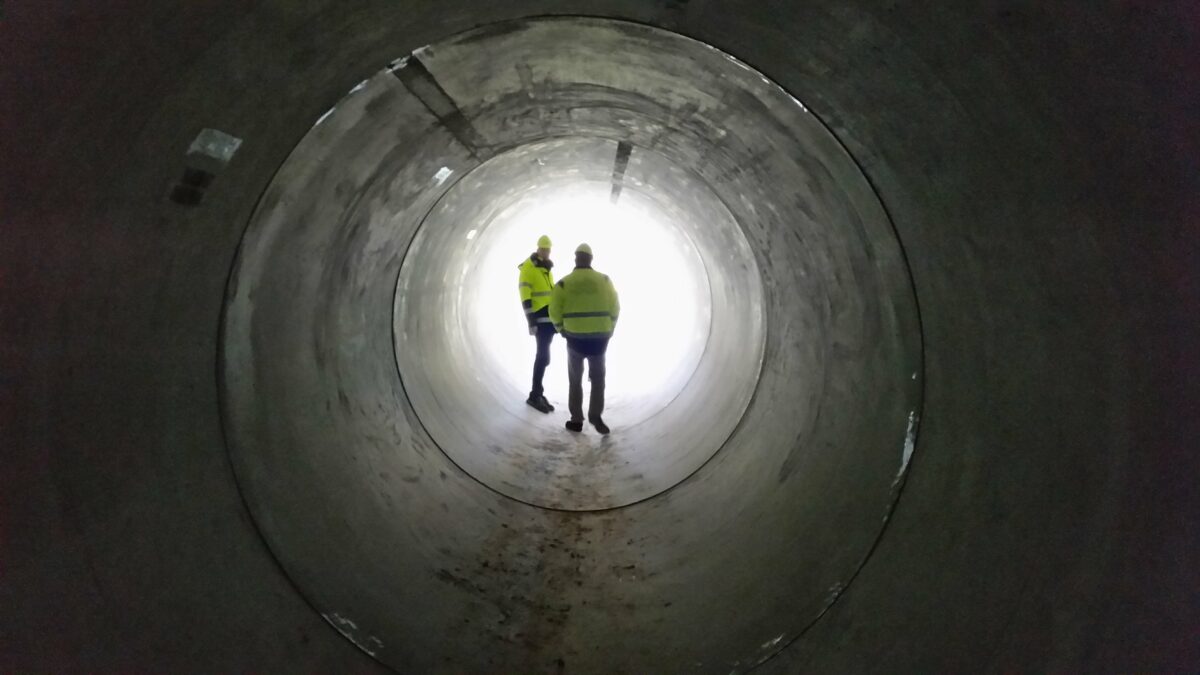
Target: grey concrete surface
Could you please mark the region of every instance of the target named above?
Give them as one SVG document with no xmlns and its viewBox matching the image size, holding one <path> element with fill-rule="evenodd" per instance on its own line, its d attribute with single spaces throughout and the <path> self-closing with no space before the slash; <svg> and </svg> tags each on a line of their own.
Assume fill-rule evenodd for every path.
<svg viewBox="0 0 1200 675">
<path fill-rule="evenodd" d="M 373 77 L 319 124 L 282 167 L 250 223 L 230 285 L 222 368 L 229 437 L 240 484 L 272 550 L 315 605 L 369 651 L 398 670 L 422 672 L 550 670 L 559 659 L 575 672 L 664 672 L 680 667 L 743 671 L 774 653 L 833 601 L 861 565 L 886 522 L 909 460 L 920 402 L 920 343 L 912 290 L 891 225 L 857 167 L 817 120 L 762 77 L 703 44 L 642 26 L 595 20 L 547 19 L 494 27 L 421 50 L 418 58 L 474 128 L 454 135 L 389 71 Z M 611 177 L 616 137 L 640 148 L 629 179 L 654 186 L 678 211 L 708 276 L 713 308 L 707 345 L 685 384 L 639 402 L 654 415 L 637 421 L 613 410 L 614 435 L 599 441 L 571 438 L 557 422 L 524 423 L 523 391 L 506 382 L 486 383 L 490 370 L 465 355 L 491 335 L 465 329 L 462 271 L 480 252 L 464 246 L 466 232 L 488 222 L 474 212 L 506 207 L 504 193 L 582 177 Z M 723 628 L 715 634 L 677 628 L 698 615 Z M 467 135 L 493 158 L 477 169 L 462 166 L 482 153 L 459 143 Z M 468 198 L 437 177 L 442 166 L 459 173 Z M 542 513 L 528 504 L 580 511 L 627 507 L 612 513 Z M 561 142 L 564 138 L 592 146 L 600 158 Z M 526 95 L 521 71 L 529 72 L 537 94 Z M 767 611 L 744 613 L 729 597 Z M 524 168 L 541 159 L 544 180 Z M 787 605 L 788 618 L 768 608 Z"/>
<path fill-rule="evenodd" d="M 590 434 L 565 436 L 562 415 L 541 415 L 524 404 L 530 386 L 528 354 L 512 351 L 503 356 L 525 366 L 515 381 L 486 347 L 500 328 L 474 319 L 492 299 L 467 280 L 487 273 L 476 261 L 504 242 L 523 216 L 563 188 L 601 203 L 610 201 L 612 168 L 618 144 L 605 139 L 579 138 L 528 144 L 497 157 L 465 177 L 427 217 L 406 255 L 396 295 L 395 336 L 399 370 L 406 395 L 430 437 L 463 470 L 504 494 L 538 506 L 593 510 L 629 505 L 668 489 L 695 471 L 726 442 L 745 411 L 761 366 L 764 322 L 761 283 L 754 258 L 730 211 L 708 190 L 692 195 L 683 171 L 643 147 L 627 169 L 622 199 L 647 211 L 669 214 L 672 238 L 688 251 L 683 272 L 694 276 L 699 329 L 686 342 L 672 345 L 679 362 L 655 388 L 630 391 L 628 379 L 637 376 L 638 363 L 623 363 L 620 350 L 609 357 L 609 386 L 605 416 L 615 433 L 603 438 Z M 560 411 L 566 411 L 565 373 L 552 369 L 545 375 L 550 398 Z M 640 289 L 618 275 L 613 281 L 623 293 L 653 292 L 667 302 L 685 302 L 659 289 Z M 573 243 L 563 241 L 559 276 L 571 272 Z M 600 269 L 611 272 L 612 251 L 600 250 Z M 509 258 L 504 278 L 486 283 L 512 282 L 515 266 Z M 566 362 L 562 340 L 552 347 L 552 358 Z M 623 327 L 615 344 L 639 338 Z M 640 319 L 630 316 L 626 294 L 625 327 Z M 697 243 L 719 254 L 701 257 Z M 706 419 L 705 425 L 687 424 L 691 419 Z M 730 373 L 744 374 L 736 384 Z M 677 201 L 666 195 L 685 194 Z"/>
<path fill-rule="evenodd" d="M 132 0 L 102 7 L 7 5 L 0 19 L 3 231 L 3 487 L 0 491 L 0 669 L 10 672 L 181 671 L 451 672 L 740 672 L 756 666 L 763 672 L 1189 671 L 1198 660 L 1197 330 L 1196 13 L 1189 5 L 976 3 L 941 8 L 880 3 L 576 2 L 149 3 Z M 422 212 L 437 196 L 417 187 L 442 166 L 469 168 L 478 161 L 450 131 L 429 130 L 427 106 L 401 102 L 394 146 L 359 139 L 360 163 L 287 162 L 318 118 L 396 57 L 479 25 L 547 13 L 603 15 L 667 27 L 733 54 L 794 94 L 830 127 L 879 194 L 902 245 L 914 285 L 899 288 L 888 249 L 866 251 L 877 230 L 809 229 L 777 213 L 753 219 L 727 199 L 761 267 L 765 307 L 802 314 L 785 300 L 802 270 L 828 275 L 817 297 L 846 299 L 853 312 L 812 311 L 813 323 L 782 324 L 766 311 L 762 380 L 734 437 L 699 472 L 662 496 L 602 514 L 555 512 L 516 503 L 462 474 L 422 431 L 396 376 L 390 311 L 401 255 L 370 235 L 373 204 Z M 363 198 L 353 205 L 321 200 L 310 212 L 312 241 L 238 248 L 251 217 L 294 177 Z M 765 204 L 777 153 L 723 172 L 720 155 L 705 158 L 707 186 Z M 780 376 L 791 361 L 825 367 L 821 414 L 803 419 L 805 383 Z M 189 145 L 207 127 L 243 140 L 228 163 L 187 158 Z M 516 97 L 462 110 L 485 140 L 509 125 Z M 920 392 L 893 376 L 912 370 L 912 347 L 903 300 L 912 289 L 921 311 Z M 914 395 L 923 393 L 919 434 L 906 480 L 893 486 Z M 192 207 L 170 200 L 188 165 L 216 174 Z M 315 260 L 309 276 L 259 264 L 289 246 Z M 247 323 L 221 314 L 251 288 L 262 292 Z M 843 175 L 829 175 L 815 200 L 855 188 Z M 846 458 L 801 439 L 852 440 Z M 472 82 L 447 79 L 446 95 L 468 101 Z M 394 162 L 398 172 L 376 181 L 370 163 Z M 391 285 L 365 283 L 382 269 L 393 273 Z M 704 117 L 689 107 L 668 128 Z M 521 77 L 492 79 L 521 92 Z"/>
</svg>

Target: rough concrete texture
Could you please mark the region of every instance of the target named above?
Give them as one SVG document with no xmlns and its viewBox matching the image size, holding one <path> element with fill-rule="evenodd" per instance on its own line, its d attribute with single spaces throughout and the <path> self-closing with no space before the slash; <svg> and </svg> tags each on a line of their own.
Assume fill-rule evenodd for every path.
<svg viewBox="0 0 1200 675">
<path fill-rule="evenodd" d="M 6 671 L 373 672 L 387 664 L 402 672 L 738 672 L 757 666 L 760 672 L 1184 671 L 1200 660 L 1197 515 L 1197 286 L 1196 10 L 1182 3 L 1047 7 L 1044 3 L 971 3 L 948 8 L 882 3 L 584 2 L 152 3 L 130 0 L 100 8 L 9 4 L 0 20 L 0 117 L 3 164 L 3 485 L 0 491 L 0 668 Z M 390 288 L 378 316 L 353 315 L 352 293 L 371 218 L 328 203 L 340 241 L 292 293 L 313 299 L 295 336 L 270 324 L 294 318 L 279 286 L 256 324 L 228 323 L 221 358 L 221 318 L 239 242 L 277 172 L 323 113 L 395 58 L 473 27 L 546 13 L 608 16 L 669 28 L 735 55 L 802 100 L 848 149 L 880 196 L 904 250 L 920 310 L 923 396 L 919 438 L 896 505 L 875 464 L 838 466 L 799 445 L 784 453 L 720 452 L 694 476 L 657 499 L 602 514 L 560 513 L 517 504 L 461 475 L 422 433 L 388 369 L 363 370 L 392 358 Z M 863 378 L 832 382 L 825 392 L 899 410 L 909 395 L 867 375 L 902 371 L 906 331 L 865 350 L 883 370 L 862 367 L 854 348 L 824 362 L 859 366 Z M 283 406 L 320 403 L 279 387 L 239 399 L 219 392 L 239 354 L 264 377 L 324 395 L 350 384 L 338 414 L 272 415 Z M 908 420 L 860 419 L 861 410 L 833 403 L 820 415 L 832 438 L 877 434 L 899 461 Z M 457 141 L 427 133 L 401 168 L 426 181 L 455 154 L 465 169 L 478 160 Z M 375 440 L 410 454 L 414 466 L 451 469 L 409 482 L 354 443 L 345 434 L 389 428 L 394 435 Z M 768 246 L 749 232 L 769 308 L 794 281 L 779 273 L 800 254 Z M 804 356 L 767 312 L 764 364 Z M 230 160 L 188 149 L 206 127 L 243 140 Z M 494 138 L 506 107 L 466 109 L 482 138 Z M 365 344 L 338 354 L 300 340 L 335 340 L 357 321 Z M 327 438 L 327 453 L 289 452 L 280 438 Z M 809 495 L 787 487 L 821 473 L 844 481 Z M 720 174 L 709 187 L 755 189 L 757 177 Z M 339 178 L 352 193 L 371 179 L 365 164 Z M 773 441 L 748 424 L 735 431 L 756 447 Z M 413 194 L 398 204 L 432 206 L 433 194 Z M 832 273 L 838 260 L 816 258 L 809 270 Z M 786 411 L 803 400 L 776 396 L 769 403 Z M 747 410 L 771 417 L 758 396 Z"/>
</svg>

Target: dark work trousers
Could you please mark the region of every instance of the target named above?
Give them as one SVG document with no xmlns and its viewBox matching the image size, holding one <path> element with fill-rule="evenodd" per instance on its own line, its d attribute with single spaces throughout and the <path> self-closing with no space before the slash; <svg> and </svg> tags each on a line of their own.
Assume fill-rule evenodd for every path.
<svg viewBox="0 0 1200 675">
<path fill-rule="evenodd" d="M 555 334 L 554 326 L 549 323 L 538 323 L 535 336 L 537 348 L 533 371 L 532 384 L 530 399 L 536 399 L 544 395 L 543 382 L 544 373 L 551 360 L 550 351 L 550 346 Z"/>
<path fill-rule="evenodd" d="M 588 372 L 591 383 L 588 416 L 588 421 L 601 420 L 605 401 L 606 351 L 609 339 L 568 339 L 569 410 L 572 422 L 582 422 L 584 419 L 582 411 L 582 384 L 584 361 L 588 361 Z"/>
</svg>

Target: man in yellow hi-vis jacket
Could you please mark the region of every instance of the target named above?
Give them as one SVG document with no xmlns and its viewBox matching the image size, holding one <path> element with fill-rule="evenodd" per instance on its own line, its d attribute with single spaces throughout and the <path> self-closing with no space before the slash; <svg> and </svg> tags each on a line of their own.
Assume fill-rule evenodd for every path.
<svg viewBox="0 0 1200 675">
<path fill-rule="evenodd" d="M 554 287 L 549 313 L 556 330 L 568 340 L 569 408 L 571 418 L 566 424 L 566 428 L 574 432 L 582 432 L 582 385 L 583 361 L 587 361 L 591 388 L 587 420 L 602 434 L 607 434 L 610 430 L 603 420 L 605 384 L 605 353 L 619 316 L 619 299 L 610 278 L 592 269 L 593 254 L 589 245 L 581 244 L 575 251 L 575 270 L 558 282 Z"/>
<path fill-rule="evenodd" d="M 536 338 L 537 347 L 533 371 L 532 387 L 526 403 L 541 412 L 549 414 L 555 409 L 544 396 L 543 381 L 544 372 L 550 361 L 550 346 L 555 333 L 554 327 L 549 317 L 548 308 L 552 297 L 553 279 L 551 271 L 554 263 L 550 260 L 551 240 L 544 235 L 539 238 L 536 251 L 519 266 L 519 288 L 521 301 L 529 327 L 529 333 Z"/>
</svg>

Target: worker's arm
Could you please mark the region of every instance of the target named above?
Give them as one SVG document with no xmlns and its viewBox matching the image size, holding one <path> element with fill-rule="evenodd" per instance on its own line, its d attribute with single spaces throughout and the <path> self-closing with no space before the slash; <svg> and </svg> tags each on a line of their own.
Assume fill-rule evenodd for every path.
<svg viewBox="0 0 1200 675">
<path fill-rule="evenodd" d="M 522 306 L 528 324 L 532 334 L 536 327 L 536 319 L 533 315 L 532 304 L 532 279 L 529 278 L 528 270 L 524 265 L 521 269 L 519 280 L 519 289 Z"/>
<path fill-rule="evenodd" d="M 614 331 L 620 312 L 620 308 L 619 297 L 610 278 L 608 281 L 608 286 L 610 294 L 610 315 L 612 319 Z"/>
<path fill-rule="evenodd" d="M 557 332 L 562 333 L 563 327 L 563 308 L 565 300 L 566 291 L 561 279 L 553 288 L 549 310 L 549 314 L 551 321 Z"/>
</svg>

